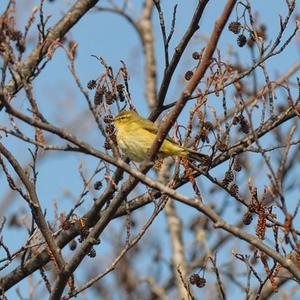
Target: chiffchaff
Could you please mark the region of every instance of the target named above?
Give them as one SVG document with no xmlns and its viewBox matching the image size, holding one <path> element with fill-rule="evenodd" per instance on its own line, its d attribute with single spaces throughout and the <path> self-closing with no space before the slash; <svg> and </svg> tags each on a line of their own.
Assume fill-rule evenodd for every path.
<svg viewBox="0 0 300 300">
<path fill-rule="evenodd" d="M 119 146 L 126 156 L 127 156 L 132 160 L 138 162 L 145 160 L 158 132 L 158 127 L 152 121 L 142 118 L 134 111 L 121 111 L 114 119 L 114 123 L 117 130 L 116 138 Z M 166 137 L 162 144 L 158 153 L 158 158 L 164 158 L 168 156 L 178 156 L 196 160 L 202 163 L 208 164 L 210 160 L 208 156 L 197 152 L 179 145 L 169 137 Z"/>
</svg>

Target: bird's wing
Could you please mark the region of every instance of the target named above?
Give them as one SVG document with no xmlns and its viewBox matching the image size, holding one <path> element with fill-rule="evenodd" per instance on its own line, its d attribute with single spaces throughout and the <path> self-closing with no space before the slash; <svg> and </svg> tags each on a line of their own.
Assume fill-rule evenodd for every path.
<svg viewBox="0 0 300 300">
<path fill-rule="evenodd" d="M 149 120 L 145 119 L 143 121 L 143 128 L 147 130 L 155 135 L 157 135 L 157 133 L 159 129 L 157 125 Z M 175 144 L 177 144 L 173 139 L 168 136 L 165 139 Z"/>
<path fill-rule="evenodd" d="M 158 128 L 156 124 L 147 119 L 145 119 L 143 118 L 141 123 L 140 123 L 143 127 L 144 129 L 148 130 L 153 133 L 156 134 L 158 130 Z"/>
</svg>

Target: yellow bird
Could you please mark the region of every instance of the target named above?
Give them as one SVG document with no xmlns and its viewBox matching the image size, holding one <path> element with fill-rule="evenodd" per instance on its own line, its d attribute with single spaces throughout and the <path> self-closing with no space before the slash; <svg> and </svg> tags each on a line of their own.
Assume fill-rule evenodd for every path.
<svg viewBox="0 0 300 300">
<path fill-rule="evenodd" d="M 134 111 L 121 111 L 114 119 L 114 123 L 117 130 L 116 136 L 118 145 L 127 157 L 128 156 L 132 161 L 141 162 L 146 158 L 158 132 L 158 128 L 156 124 L 151 121 L 141 117 Z M 196 160 L 202 163 L 209 164 L 210 158 L 206 155 L 199 153 L 198 152 L 179 145 L 169 137 L 166 137 L 162 144 L 158 154 L 158 158 L 164 158 L 168 156 L 178 156 Z"/>
</svg>

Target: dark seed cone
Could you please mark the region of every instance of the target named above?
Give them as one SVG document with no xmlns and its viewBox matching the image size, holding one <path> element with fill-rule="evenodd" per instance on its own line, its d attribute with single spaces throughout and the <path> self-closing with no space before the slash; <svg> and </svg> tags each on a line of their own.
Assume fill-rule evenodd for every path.
<svg viewBox="0 0 300 300">
<path fill-rule="evenodd" d="M 224 181 L 225 181 L 229 183 L 233 181 L 234 179 L 234 173 L 230 170 L 229 170 L 225 172 Z"/>
<path fill-rule="evenodd" d="M 193 71 L 189 70 L 185 73 L 185 78 L 187 81 L 191 79 L 193 75 Z"/>
<path fill-rule="evenodd" d="M 236 22 L 231 22 L 228 27 L 229 30 L 235 34 L 238 34 L 239 33 L 241 29 L 241 25 L 240 22 L 234 21 Z"/>
<path fill-rule="evenodd" d="M 239 47 L 242 47 L 247 43 L 247 39 L 245 35 L 241 34 L 242 35 L 239 35 L 237 39 L 237 43 Z"/>
</svg>

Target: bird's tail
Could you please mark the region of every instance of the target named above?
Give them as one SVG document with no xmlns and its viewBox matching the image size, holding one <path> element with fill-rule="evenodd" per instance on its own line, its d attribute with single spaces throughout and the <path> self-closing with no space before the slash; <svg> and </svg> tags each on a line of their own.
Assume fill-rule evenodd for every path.
<svg viewBox="0 0 300 300">
<path fill-rule="evenodd" d="M 198 152 L 190 149 L 188 149 L 188 158 L 195 160 L 206 165 L 210 165 L 211 163 L 211 158 L 209 156 Z"/>
</svg>

